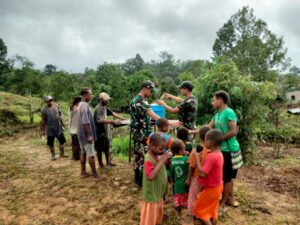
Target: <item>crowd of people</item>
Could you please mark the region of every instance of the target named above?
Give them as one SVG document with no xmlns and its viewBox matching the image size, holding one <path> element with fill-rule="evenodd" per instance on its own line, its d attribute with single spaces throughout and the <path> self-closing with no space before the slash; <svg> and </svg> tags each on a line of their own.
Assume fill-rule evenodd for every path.
<svg viewBox="0 0 300 225">
<path fill-rule="evenodd" d="M 166 93 L 155 103 L 164 106 L 169 113 L 179 113 L 179 120 L 170 120 L 162 118 L 153 111 L 147 100 L 156 91 L 154 83 L 150 81 L 144 81 L 141 85 L 140 91 L 131 101 L 129 106 L 130 112 L 130 125 L 134 146 L 134 181 L 142 190 L 142 195 L 140 225 L 153 225 L 162 223 L 163 217 L 164 202 L 168 200 L 168 192 L 171 187 L 175 207 L 179 214 L 186 207 L 192 221 L 199 221 L 203 224 L 217 224 L 218 216 L 224 212 L 225 205 L 236 207 L 240 204 L 234 199 L 233 188 L 233 181 L 236 177 L 238 169 L 243 165 L 240 147 L 236 137 L 238 130 L 236 113 L 227 105 L 230 101 L 229 95 L 224 91 L 219 91 L 214 94 L 212 104 L 216 112 L 209 123 L 197 129 L 195 125 L 198 101 L 192 92 L 194 87 L 190 81 L 185 81 L 178 86 L 183 98 Z M 99 167 L 103 168 L 102 152 L 104 153 L 107 166 L 115 166 L 111 160 L 110 151 L 111 145 L 108 136 L 108 124 L 119 125 L 125 118 L 109 109 L 108 105 L 110 98 L 107 93 L 100 93 L 98 104 L 93 112 L 88 103 L 92 100 L 93 94 L 91 88 L 82 88 L 80 97 L 75 97 L 70 107 L 69 122 L 69 129 L 72 139 L 73 159 L 81 161 L 81 177 L 87 177 L 86 166 L 86 160 L 88 160 L 94 179 L 103 180 L 97 173 L 95 159 L 97 155 Z M 51 160 L 55 160 L 54 138 L 59 141 L 60 156 L 65 157 L 64 145 L 66 141 L 63 130 L 64 126 L 61 111 L 51 96 L 46 96 L 45 101 L 45 106 L 42 112 L 42 129 L 46 131 L 47 137 L 47 144 L 50 148 Z M 179 104 L 175 107 L 170 107 L 163 99 L 173 100 Z M 168 132 L 169 127 L 176 127 L 176 138 L 172 137 Z M 153 124 L 157 125 L 158 131 L 153 132 Z M 107 116 L 112 116 L 118 120 L 110 120 Z"/>
</svg>

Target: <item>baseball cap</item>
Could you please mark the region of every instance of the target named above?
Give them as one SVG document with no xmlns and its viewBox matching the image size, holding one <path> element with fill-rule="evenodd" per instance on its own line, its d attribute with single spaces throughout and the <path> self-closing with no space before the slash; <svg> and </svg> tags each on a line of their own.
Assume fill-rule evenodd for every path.
<svg viewBox="0 0 300 225">
<path fill-rule="evenodd" d="M 110 100 L 111 98 L 107 93 L 103 92 L 99 94 L 99 99 L 106 100 Z"/>
<path fill-rule="evenodd" d="M 192 91 L 194 87 L 192 83 L 193 82 L 187 81 L 185 81 L 181 83 L 178 87 L 180 89 L 184 89 L 184 88 L 189 90 Z"/>
<path fill-rule="evenodd" d="M 49 95 L 47 96 L 45 96 L 44 99 L 45 102 L 50 102 L 48 101 L 53 100 L 53 97 Z"/>
<path fill-rule="evenodd" d="M 145 80 L 147 81 L 143 81 L 141 85 L 141 88 L 146 88 L 150 89 L 154 91 L 156 90 L 155 86 L 153 82 L 149 80 Z"/>
</svg>

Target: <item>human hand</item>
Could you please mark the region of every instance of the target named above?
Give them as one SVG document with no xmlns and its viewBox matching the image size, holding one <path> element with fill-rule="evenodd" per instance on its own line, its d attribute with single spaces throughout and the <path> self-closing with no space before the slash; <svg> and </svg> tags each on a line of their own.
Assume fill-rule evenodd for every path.
<svg viewBox="0 0 300 225">
<path fill-rule="evenodd" d="M 88 135 L 87 140 L 88 143 L 92 143 L 93 142 L 93 138 L 92 135 Z"/>
<path fill-rule="evenodd" d="M 121 124 L 121 121 L 117 120 L 114 120 L 113 123 L 113 125 L 118 126 Z"/>
<path fill-rule="evenodd" d="M 161 155 L 160 161 L 164 162 L 163 163 L 167 160 L 168 154 L 169 153 L 165 152 Z"/>
<path fill-rule="evenodd" d="M 165 93 L 164 93 L 161 98 L 162 99 L 171 99 L 171 94 Z"/>
<path fill-rule="evenodd" d="M 175 121 L 170 122 L 169 120 L 169 125 L 173 127 L 180 127 L 184 124 L 183 123 L 177 120 Z"/>
<path fill-rule="evenodd" d="M 187 178 L 185 182 L 185 185 L 190 186 L 191 182 L 191 179 L 189 178 Z"/>
</svg>

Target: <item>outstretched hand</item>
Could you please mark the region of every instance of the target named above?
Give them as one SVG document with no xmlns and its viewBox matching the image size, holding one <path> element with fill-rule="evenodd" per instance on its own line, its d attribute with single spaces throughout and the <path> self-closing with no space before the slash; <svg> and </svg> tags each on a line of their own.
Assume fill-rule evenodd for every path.
<svg viewBox="0 0 300 225">
<path fill-rule="evenodd" d="M 169 125 L 173 127 L 180 127 L 184 124 L 183 123 L 177 120 L 175 121 L 169 121 Z"/>
</svg>

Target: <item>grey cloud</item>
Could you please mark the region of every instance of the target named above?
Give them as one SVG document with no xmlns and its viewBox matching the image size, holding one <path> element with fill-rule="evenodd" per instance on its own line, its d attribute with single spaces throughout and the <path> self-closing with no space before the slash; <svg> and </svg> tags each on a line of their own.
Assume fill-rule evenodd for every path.
<svg viewBox="0 0 300 225">
<path fill-rule="evenodd" d="M 243 5 L 245 1 L 193 0 L 182 1 L 178 0 L 103 0 L 99 1 L 93 0 L 89 1 L 53 0 L 0 0 L 0 37 L 3 38 L 8 47 L 9 55 L 19 54 L 27 57 L 36 63 L 37 67 L 41 68 L 48 63 L 52 63 L 63 69 L 75 71 L 83 71 L 86 66 L 95 67 L 104 61 L 113 62 L 122 62 L 139 52 L 145 60 L 157 59 L 159 51 L 167 50 L 177 58 L 184 59 L 194 59 L 199 58 L 208 59 L 211 55 L 213 43 L 215 39 L 217 30 Z M 299 6 L 295 7 L 295 13 L 288 14 L 289 7 L 286 3 L 287 16 L 280 9 L 282 5 L 277 2 L 273 7 L 269 0 L 264 0 L 259 3 L 249 0 L 245 2 L 253 7 L 257 16 L 271 23 L 278 33 L 285 36 L 286 44 L 290 50 L 294 48 L 299 37 L 299 27 L 296 22 L 290 26 L 282 26 L 289 21 L 298 17 Z M 300 65 L 300 58 L 293 52 L 294 61 Z M 265 6 L 274 8 L 268 13 L 264 8 Z"/>
</svg>

